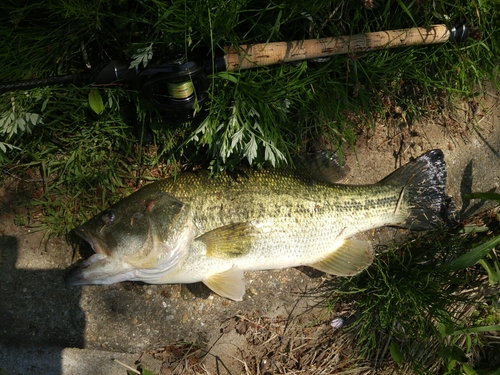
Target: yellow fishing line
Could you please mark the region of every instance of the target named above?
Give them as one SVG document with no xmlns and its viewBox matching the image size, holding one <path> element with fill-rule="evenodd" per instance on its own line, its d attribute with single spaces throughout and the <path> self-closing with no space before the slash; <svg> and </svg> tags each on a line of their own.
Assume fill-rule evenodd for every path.
<svg viewBox="0 0 500 375">
<path fill-rule="evenodd" d="M 187 98 L 193 94 L 194 92 L 194 88 L 192 82 L 188 81 L 190 82 L 174 83 L 167 83 L 168 91 L 171 96 L 176 99 L 183 99 Z"/>
</svg>

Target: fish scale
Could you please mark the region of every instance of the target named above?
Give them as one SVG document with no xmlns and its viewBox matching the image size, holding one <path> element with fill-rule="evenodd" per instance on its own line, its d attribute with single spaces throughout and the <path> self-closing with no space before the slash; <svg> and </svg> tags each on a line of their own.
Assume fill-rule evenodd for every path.
<svg viewBox="0 0 500 375">
<path fill-rule="evenodd" d="M 334 185 L 309 179 L 292 171 L 263 170 L 259 171 L 247 170 L 243 178 L 235 180 L 228 175 L 210 180 L 206 171 L 183 174 L 176 179 L 163 180 L 152 184 L 150 188 L 167 192 L 191 207 L 196 222 L 200 223 L 200 234 L 213 229 L 236 222 L 272 217 L 277 221 L 285 221 L 287 217 L 293 217 L 299 225 L 317 225 L 327 215 L 348 220 L 350 226 L 357 223 L 361 227 L 368 225 L 367 230 L 374 224 L 369 221 L 387 220 L 387 224 L 395 224 L 404 220 L 406 206 L 401 207 L 399 215 L 393 215 L 402 188 L 394 184 L 362 186 L 342 185 Z"/>
<path fill-rule="evenodd" d="M 212 178 L 206 170 L 186 173 L 148 185 L 77 228 L 76 232 L 92 245 L 97 254 L 68 276 L 68 282 L 74 284 L 101 284 L 132 280 L 154 283 L 189 283 L 201 281 L 222 296 L 240 301 L 245 291 L 243 271 L 272 269 L 308 265 L 331 274 L 344 276 L 356 274 L 372 264 L 374 252 L 370 243 L 349 238 L 358 233 L 386 225 L 392 225 L 421 230 L 440 225 L 447 220 L 451 200 L 445 195 L 446 171 L 443 154 L 440 150 L 432 150 L 397 170 L 377 184 L 356 186 L 329 183 L 301 170 L 282 169 L 242 170 Z"/>
</svg>

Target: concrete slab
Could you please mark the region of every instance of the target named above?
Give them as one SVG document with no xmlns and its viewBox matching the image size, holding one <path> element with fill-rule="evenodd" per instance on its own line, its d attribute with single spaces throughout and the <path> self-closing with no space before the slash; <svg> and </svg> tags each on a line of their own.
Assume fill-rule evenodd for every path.
<svg viewBox="0 0 500 375">
<path fill-rule="evenodd" d="M 158 374 L 161 367 L 161 362 L 150 357 L 137 354 L 120 353 L 97 350 L 90 350 L 71 348 L 65 348 L 53 346 L 38 346 L 34 347 L 24 346 L 19 347 L 15 346 L 6 346 L 0 343 L 0 373 L 11 375 L 38 375 L 42 374 L 61 375 L 80 375 L 84 374 L 107 375 L 127 375 L 127 368 L 115 360 L 127 365 L 136 370 L 139 364 L 153 373 Z"/>
</svg>

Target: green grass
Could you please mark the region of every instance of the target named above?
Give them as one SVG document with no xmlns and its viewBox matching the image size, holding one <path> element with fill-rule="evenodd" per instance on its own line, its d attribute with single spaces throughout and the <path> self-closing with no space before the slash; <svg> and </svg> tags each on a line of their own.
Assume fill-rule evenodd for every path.
<svg viewBox="0 0 500 375">
<path fill-rule="evenodd" d="M 484 351 L 499 344 L 492 336 L 500 330 L 499 295 L 498 289 L 500 266 L 495 249 L 500 242 L 499 218 L 492 217 L 487 226 L 462 228 L 452 231 L 427 233 L 407 240 L 402 244 L 381 248 L 373 264 L 367 271 L 353 278 L 335 280 L 334 284 L 325 288 L 331 290 L 327 303 L 330 309 L 357 311 L 345 329 L 351 331 L 355 338 L 354 344 L 360 357 L 382 364 L 390 357 L 402 373 L 451 374 L 468 374 L 491 373 L 496 369 L 486 363 Z"/>
<path fill-rule="evenodd" d="M 358 132 L 391 114 L 390 107 L 399 107 L 407 118 L 421 116 L 430 108 L 441 110 L 451 98 L 474 98 L 484 79 L 494 79 L 500 48 L 500 34 L 496 21 L 500 12 L 494 1 L 377 1 L 371 11 L 362 2 L 342 1 L 286 1 L 279 3 L 256 1 L 113 1 L 105 0 L 92 4 L 82 0 L 42 1 L 24 6 L 12 0 L 5 2 L 0 19 L 0 82 L 77 73 L 108 59 L 131 61 L 139 50 L 151 47 L 154 59 L 165 60 L 172 51 L 180 51 L 187 59 L 210 60 L 217 49 L 230 45 L 334 36 L 443 23 L 443 14 L 452 19 L 461 18 L 484 31 L 481 41 L 471 40 L 461 45 L 447 44 L 378 51 L 356 55 L 338 55 L 323 63 L 309 61 L 238 72 L 219 73 L 209 76 L 208 99 L 204 105 L 207 117 L 181 123 L 172 122 L 169 115 L 162 115 L 142 97 L 132 85 L 88 86 L 74 84 L 0 93 L 0 167 L 6 174 L 25 180 L 34 180 L 27 173 L 37 173 L 42 182 L 27 189 L 32 191 L 43 190 L 43 194 L 36 194 L 36 209 L 45 215 L 37 217 L 56 234 L 66 233 L 78 223 L 147 179 L 163 177 L 166 172 L 190 165 L 208 167 L 215 173 L 244 162 L 257 166 L 283 164 L 298 152 L 314 150 L 318 140 L 325 139 L 341 154 L 344 147 L 354 144 Z M 154 143 L 145 147 L 136 138 L 132 124 L 149 124 L 154 133 Z"/>
</svg>

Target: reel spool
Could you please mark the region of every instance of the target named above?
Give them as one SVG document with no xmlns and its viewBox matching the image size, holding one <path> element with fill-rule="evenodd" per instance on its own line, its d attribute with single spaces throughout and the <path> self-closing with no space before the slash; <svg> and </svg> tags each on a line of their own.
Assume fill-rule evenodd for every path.
<svg viewBox="0 0 500 375">
<path fill-rule="evenodd" d="M 208 80 L 205 74 L 204 67 L 193 61 L 186 61 L 182 54 L 175 54 L 171 60 L 154 67 L 149 67 L 140 73 L 137 77 L 136 83 L 146 100 L 153 104 L 159 111 L 167 113 L 172 120 L 183 122 L 193 119 L 196 108 L 204 103 L 207 97 Z"/>
</svg>

